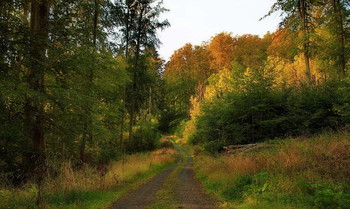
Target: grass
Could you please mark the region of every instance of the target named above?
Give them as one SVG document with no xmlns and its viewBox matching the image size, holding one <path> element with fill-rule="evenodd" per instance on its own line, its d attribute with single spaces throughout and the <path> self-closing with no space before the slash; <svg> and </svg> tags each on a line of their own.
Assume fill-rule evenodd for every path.
<svg viewBox="0 0 350 209">
<path fill-rule="evenodd" d="M 151 209 L 166 209 L 179 208 L 177 207 L 176 206 L 178 201 L 176 196 L 174 192 L 174 188 L 180 183 L 178 177 L 180 172 L 182 168 L 180 164 L 175 170 L 170 173 L 168 177 L 163 184 L 160 190 L 157 191 L 156 196 L 156 202 L 149 207 Z"/>
<path fill-rule="evenodd" d="M 198 176 L 208 190 L 222 200 L 226 201 L 226 205 L 236 208 L 282 208 L 350 208 L 350 132 L 342 132 L 340 133 L 326 133 L 315 137 L 307 138 L 300 137 L 283 140 L 279 140 L 269 141 L 276 146 L 261 150 L 243 154 L 229 155 L 224 155 L 215 157 L 206 155 L 203 153 L 198 154 L 195 159 L 195 168 Z"/>
<path fill-rule="evenodd" d="M 148 153 L 137 154 L 129 156 L 123 161 L 112 162 L 107 168 L 105 174 L 101 176 L 101 170 L 87 166 L 78 170 L 72 169 L 71 163 L 66 163 L 62 164 L 60 172 L 58 176 L 45 178 L 44 191 L 45 208 L 105 208 L 109 206 L 120 197 L 129 191 L 136 188 L 140 184 L 171 165 L 175 162 L 175 150 L 167 148 Z M 37 189 L 35 185 L 29 183 L 20 188 L 0 188 L 0 208 L 35 208 L 35 204 Z"/>
<path fill-rule="evenodd" d="M 157 191 L 156 196 L 156 202 L 149 207 L 151 209 L 166 209 L 179 208 L 178 205 L 178 197 L 177 199 L 175 192 L 174 194 L 175 189 L 180 183 L 179 175 L 184 166 L 187 164 L 187 159 L 186 155 L 180 146 L 175 143 L 174 144 L 174 145 L 180 155 L 181 160 L 180 165 L 177 166 L 174 171 L 171 172 L 168 177 L 163 184 L 160 190 Z"/>
</svg>

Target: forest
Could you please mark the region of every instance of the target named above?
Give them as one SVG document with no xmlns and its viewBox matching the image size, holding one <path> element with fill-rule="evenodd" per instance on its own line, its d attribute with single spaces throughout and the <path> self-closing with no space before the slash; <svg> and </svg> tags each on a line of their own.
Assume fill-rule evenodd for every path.
<svg viewBox="0 0 350 209">
<path fill-rule="evenodd" d="M 222 207 L 246 208 L 350 208 L 350 150 L 350 92 L 350 43 L 350 0 L 277 0 L 262 19 L 278 12 L 282 18 L 278 29 L 261 37 L 253 34 L 235 35 L 234 31 L 215 34 L 200 45 L 187 44 L 175 51 L 167 63 L 158 53 L 161 42 L 158 33 L 172 25 L 161 15 L 170 12 L 160 0 L 7 0 L 0 3 L 0 204 L 0 208 L 105 208 L 127 191 L 121 185 L 132 185 L 153 176 L 177 162 L 186 163 L 194 155 L 194 172 L 206 189 L 226 202 Z M 282 147 L 243 156 L 228 157 L 223 153 L 226 146 L 247 146 L 265 144 Z M 264 193 L 278 194 L 284 189 L 310 195 L 308 199 L 278 197 L 279 203 L 273 206 L 267 204 L 272 198 Z M 159 199 L 152 208 L 168 208 L 170 203 Z M 105 203 L 83 203 L 94 194 Z M 252 207 L 249 197 L 268 205 Z M 287 176 L 292 187 L 279 187 Z M 281 182 L 270 182 L 273 177 Z M 331 165 L 337 165 L 333 173 Z M 275 165 L 281 170 L 272 170 Z"/>
</svg>

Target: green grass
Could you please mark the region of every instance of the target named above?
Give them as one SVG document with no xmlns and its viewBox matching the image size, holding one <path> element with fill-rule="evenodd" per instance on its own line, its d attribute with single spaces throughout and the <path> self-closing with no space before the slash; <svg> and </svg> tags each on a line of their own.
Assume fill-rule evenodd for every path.
<svg viewBox="0 0 350 209">
<path fill-rule="evenodd" d="M 188 162 L 186 155 L 183 149 L 179 145 L 174 142 L 173 144 L 178 151 L 178 152 L 181 156 L 182 162 L 177 167 L 177 168 L 170 173 L 168 177 L 163 184 L 160 190 L 157 191 L 156 195 L 156 199 L 155 203 L 150 206 L 149 209 L 168 209 L 179 208 L 178 204 L 178 200 L 179 201 L 174 192 L 176 187 L 180 184 L 180 180 L 179 177 L 180 173 L 183 168 Z"/>
<path fill-rule="evenodd" d="M 147 170 L 141 170 L 134 175 L 129 179 L 120 182 L 114 185 L 110 185 L 106 188 L 92 187 L 86 187 L 85 189 L 81 187 L 70 187 L 69 189 L 65 190 L 61 188 L 49 191 L 44 191 L 44 200 L 45 208 L 66 208 L 87 209 L 106 208 L 112 205 L 117 200 L 128 192 L 135 189 L 142 184 L 160 172 L 172 166 L 176 161 L 147 165 L 149 169 Z M 36 208 L 35 204 L 37 191 L 35 184 L 29 184 L 25 187 L 16 189 L 0 189 L 0 209 L 17 208 Z M 85 173 L 93 179 L 95 178 L 92 173 Z M 84 182 L 80 183 L 84 185 Z"/>
<path fill-rule="evenodd" d="M 128 192 L 135 189 L 143 183 L 150 179 L 155 175 L 167 168 L 168 168 L 174 164 L 172 163 L 161 166 L 156 166 L 148 172 L 137 175 L 136 177 L 122 185 L 115 188 L 109 191 L 71 191 L 67 194 L 53 194 L 49 196 L 47 201 L 52 208 L 64 208 L 85 209 L 92 208 L 90 209 L 101 208 L 106 208 L 110 206 L 114 202 Z"/>
<path fill-rule="evenodd" d="M 347 160 L 350 155 L 350 134 L 346 132 L 344 133 L 328 133 L 310 138 L 304 138 L 288 139 L 284 141 L 279 141 L 274 148 L 265 150 L 256 151 L 242 155 L 230 156 L 219 156 L 215 157 L 206 155 L 202 153 L 195 158 L 195 168 L 196 174 L 207 190 L 221 200 L 225 202 L 223 207 L 230 207 L 240 209 L 266 209 L 270 208 L 287 209 L 297 208 L 300 209 L 306 208 L 325 209 L 350 209 L 350 178 L 349 174 L 350 162 Z"/>
<path fill-rule="evenodd" d="M 167 209 L 178 208 L 177 206 L 178 200 L 174 192 L 174 188 L 180 183 L 179 180 L 178 175 L 179 177 L 179 173 L 182 169 L 182 166 L 180 165 L 173 171 L 170 174 L 166 180 L 163 184 L 160 190 L 157 191 L 156 196 L 156 202 L 149 207 L 151 209 Z"/>
</svg>

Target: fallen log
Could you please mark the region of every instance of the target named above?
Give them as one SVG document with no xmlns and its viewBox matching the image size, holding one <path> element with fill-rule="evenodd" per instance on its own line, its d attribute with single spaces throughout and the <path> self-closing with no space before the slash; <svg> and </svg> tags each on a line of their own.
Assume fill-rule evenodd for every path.
<svg viewBox="0 0 350 209">
<path fill-rule="evenodd" d="M 223 149 L 226 154 L 230 154 L 245 153 L 252 151 L 255 151 L 260 149 L 273 147 L 275 145 L 269 144 L 263 144 L 259 143 L 261 144 L 255 144 L 237 145 L 232 145 L 224 146 Z"/>
</svg>

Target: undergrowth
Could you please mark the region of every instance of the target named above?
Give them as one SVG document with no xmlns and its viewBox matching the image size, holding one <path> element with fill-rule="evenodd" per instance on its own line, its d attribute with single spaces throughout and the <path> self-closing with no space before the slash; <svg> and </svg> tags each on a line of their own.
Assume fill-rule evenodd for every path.
<svg viewBox="0 0 350 209">
<path fill-rule="evenodd" d="M 164 148 L 153 152 L 151 152 L 131 155 L 120 161 L 110 163 L 106 168 L 96 168 L 88 166 L 75 170 L 69 162 L 62 164 L 59 174 L 54 177 L 46 177 L 44 185 L 44 196 L 45 208 L 104 208 L 109 206 L 119 197 L 131 189 L 135 188 L 141 182 L 173 164 L 175 159 L 175 150 L 170 148 Z M 5 186 L 0 187 L 0 208 L 36 208 L 35 204 L 37 193 L 37 189 L 36 185 L 32 183 L 28 183 L 20 188 Z"/>
<path fill-rule="evenodd" d="M 336 133 L 327 133 L 310 138 L 304 138 L 302 137 L 290 139 L 269 141 L 276 146 L 261 150 L 243 154 L 212 156 L 197 152 L 195 165 L 198 176 L 208 190 L 234 208 L 319 208 L 336 209 L 340 208 L 345 209 L 350 208 L 350 132 Z"/>
</svg>

